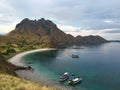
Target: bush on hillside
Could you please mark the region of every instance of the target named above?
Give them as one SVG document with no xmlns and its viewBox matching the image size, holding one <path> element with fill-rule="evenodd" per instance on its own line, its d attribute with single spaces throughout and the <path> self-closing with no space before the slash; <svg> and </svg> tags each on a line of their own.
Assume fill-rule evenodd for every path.
<svg viewBox="0 0 120 90">
<path fill-rule="evenodd" d="M 11 53 L 16 53 L 16 50 L 14 49 L 8 48 L 6 51 L 6 52 Z"/>
</svg>

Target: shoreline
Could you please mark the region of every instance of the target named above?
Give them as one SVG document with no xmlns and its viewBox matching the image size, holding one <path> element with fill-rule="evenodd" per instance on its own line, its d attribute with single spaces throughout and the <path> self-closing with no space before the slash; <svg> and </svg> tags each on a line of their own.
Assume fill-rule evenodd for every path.
<svg viewBox="0 0 120 90">
<path fill-rule="evenodd" d="M 37 49 L 23 52 L 19 53 L 12 57 L 13 58 L 8 59 L 8 63 L 9 62 L 17 66 L 24 66 L 27 65 L 21 62 L 23 56 L 24 56 L 31 53 L 44 51 L 51 50 L 57 50 L 54 48 L 45 48 L 43 49 Z"/>
<path fill-rule="evenodd" d="M 15 72 L 18 76 L 19 77 L 23 79 L 29 80 L 35 82 L 48 86 L 52 86 L 58 88 L 62 88 L 64 90 L 65 88 L 61 86 L 53 84 L 49 81 L 45 80 L 44 77 L 41 76 L 35 73 L 34 71 L 30 70 L 16 70 Z M 43 49 L 38 49 L 24 52 L 22 52 L 18 54 L 17 54 L 13 57 L 8 60 L 8 62 L 9 62 L 17 66 L 25 66 L 27 65 L 22 62 L 22 57 L 23 57 L 28 54 L 36 52 L 40 52 L 50 50 L 57 50 L 54 48 L 45 48 Z"/>
</svg>

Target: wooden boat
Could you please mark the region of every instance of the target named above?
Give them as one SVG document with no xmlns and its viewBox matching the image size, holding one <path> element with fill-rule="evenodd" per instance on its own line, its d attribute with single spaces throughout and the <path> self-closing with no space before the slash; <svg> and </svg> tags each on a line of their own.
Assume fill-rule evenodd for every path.
<svg viewBox="0 0 120 90">
<path fill-rule="evenodd" d="M 79 56 L 78 55 L 72 54 L 72 58 L 79 58 Z"/>
<path fill-rule="evenodd" d="M 60 75 L 59 81 L 61 82 L 65 81 L 69 78 L 69 74 L 70 73 L 66 72 L 61 76 Z"/>
<path fill-rule="evenodd" d="M 82 82 L 82 78 L 78 77 L 74 78 L 73 79 L 68 81 L 68 84 L 71 85 L 75 85 L 81 82 Z"/>
</svg>

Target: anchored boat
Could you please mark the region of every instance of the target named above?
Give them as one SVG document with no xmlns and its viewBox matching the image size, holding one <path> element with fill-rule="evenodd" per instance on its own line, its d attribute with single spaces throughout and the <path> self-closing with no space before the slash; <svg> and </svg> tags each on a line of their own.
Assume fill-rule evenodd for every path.
<svg viewBox="0 0 120 90">
<path fill-rule="evenodd" d="M 78 55 L 72 54 L 72 58 L 79 58 L 79 56 Z"/>
<path fill-rule="evenodd" d="M 69 74 L 70 73 L 66 72 L 61 76 L 60 75 L 59 81 L 61 82 L 65 81 L 69 78 Z"/>
<path fill-rule="evenodd" d="M 71 85 L 75 85 L 81 82 L 82 82 L 82 78 L 78 77 L 74 78 L 68 81 L 68 84 Z"/>
</svg>

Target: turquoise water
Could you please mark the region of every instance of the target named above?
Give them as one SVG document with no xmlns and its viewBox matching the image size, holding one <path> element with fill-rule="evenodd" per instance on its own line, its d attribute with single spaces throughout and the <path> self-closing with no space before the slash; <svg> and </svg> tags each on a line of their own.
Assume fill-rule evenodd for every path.
<svg viewBox="0 0 120 90">
<path fill-rule="evenodd" d="M 106 43 L 106 44 L 90 46 L 80 46 L 79 49 L 74 49 L 75 46 L 67 48 L 68 49 L 51 50 L 29 54 L 25 56 L 24 57 L 24 61 L 27 65 L 28 64 L 34 68 L 36 73 L 41 75 L 42 76 L 43 76 L 46 81 L 50 81 L 47 83 L 52 83 L 58 85 L 74 90 L 120 90 L 120 43 Z M 66 82 L 62 83 L 59 82 L 59 76 L 66 71 L 73 73 L 78 76 L 80 76 L 83 78 L 83 82 L 81 84 L 74 86 L 68 86 L 68 84 Z M 72 58 L 71 56 L 72 54 L 76 54 L 79 55 L 79 58 Z M 29 64 L 30 63 L 32 64 Z"/>
</svg>

